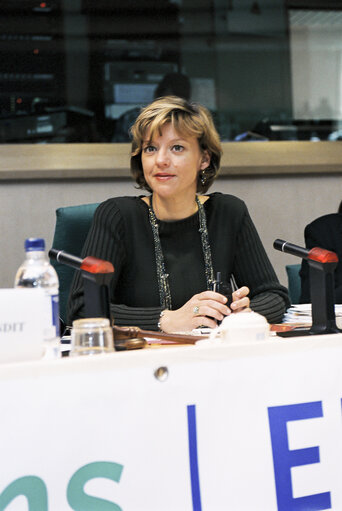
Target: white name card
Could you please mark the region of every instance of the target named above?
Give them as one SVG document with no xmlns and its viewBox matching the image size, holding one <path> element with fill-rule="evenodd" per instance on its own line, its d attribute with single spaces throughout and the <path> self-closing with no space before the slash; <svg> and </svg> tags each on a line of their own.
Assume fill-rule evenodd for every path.
<svg viewBox="0 0 342 511">
<path fill-rule="evenodd" d="M 39 359 L 43 356 L 44 352 L 43 321 L 42 312 L 45 306 L 45 293 L 40 287 L 36 289 L 0 289 L 0 363 Z"/>
</svg>

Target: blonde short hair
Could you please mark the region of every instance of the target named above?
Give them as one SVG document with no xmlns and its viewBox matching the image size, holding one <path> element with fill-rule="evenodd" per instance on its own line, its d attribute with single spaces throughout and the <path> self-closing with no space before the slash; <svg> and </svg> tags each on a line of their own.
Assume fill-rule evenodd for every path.
<svg viewBox="0 0 342 511">
<path fill-rule="evenodd" d="M 197 192 L 202 193 L 207 191 L 216 177 L 220 167 L 220 161 L 222 152 L 220 140 L 210 113 L 205 107 L 175 96 L 165 96 L 154 101 L 142 110 L 131 128 L 132 141 L 131 156 L 131 172 L 139 188 L 152 192 L 144 177 L 141 159 L 142 147 L 147 132 L 148 130 L 151 141 L 157 131 L 161 135 L 161 130 L 166 123 L 171 123 L 174 129 L 182 136 L 195 136 L 202 151 L 207 151 L 210 156 L 210 166 L 199 173 L 197 184 Z"/>
</svg>

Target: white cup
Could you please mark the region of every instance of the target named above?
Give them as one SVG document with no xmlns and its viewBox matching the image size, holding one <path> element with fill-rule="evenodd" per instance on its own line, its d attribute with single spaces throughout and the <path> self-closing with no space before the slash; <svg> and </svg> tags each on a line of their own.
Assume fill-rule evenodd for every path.
<svg viewBox="0 0 342 511">
<path fill-rule="evenodd" d="M 229 315 L 224 318 L 215 335 L 215 331 L 211 333 L 215 337 L 219 336 L 222 342 L 230 344 L 240 344 L 253 343 L 267 340 L 269 337 L 270 327 L 265 317 L 255 312 L 252 311 L 248 312 L 243 312 Z"/>
<path fill-rule="evenodd" d="M 266 319 L 261 315 L 252 311 L 250 312 L 243 312 L 229 315 L 224 318 L 219 326 L 212 331 L 209 338 L 197 342 L 196 345 L 205 346 L 217 346 L 239 344 L 246 344 L 265 341 L 269 339 L 270 333 L 270 326 Z"/>
<path fill-rule="evenodd" d="M 70 356 L 90 355 L 106 353 L 114 351 L 114 346 L 113 331 L 110 325 L 109 319 L 105 318 L 88 318 L 86 319 L 81 319 L 73 321 L 73 327 L 71 333 L 71 345 Z"/>
</svg>

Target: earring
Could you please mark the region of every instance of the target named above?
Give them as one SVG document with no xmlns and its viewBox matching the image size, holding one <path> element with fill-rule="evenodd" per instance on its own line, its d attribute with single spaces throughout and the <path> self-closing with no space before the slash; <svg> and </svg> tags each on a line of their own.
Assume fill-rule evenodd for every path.
<svg viewBox="0 0 342 511">
<path fill-rule="evenodd" d="M 202 170 L 201 174 L 200 179 L 202 185 L 205 185 L 207 178 L 205 171 L 206 170 Z"/>
</svg>

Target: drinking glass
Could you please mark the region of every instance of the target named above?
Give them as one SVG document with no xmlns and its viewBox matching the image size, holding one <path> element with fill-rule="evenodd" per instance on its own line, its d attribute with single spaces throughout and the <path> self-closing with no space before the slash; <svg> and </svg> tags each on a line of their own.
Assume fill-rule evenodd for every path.
<svg viewBox="0 0 342 511">
<path fill-rule="evenodd" d="M 110 325 L 109 319 L 105 318 L 88 318 L 86 319 L 79 319 L 74 321 L 71 333 L 71 345 L 70 356 L 90 355 L 108 353 L 114 351 L 113 331 Z"/>
</svg>

